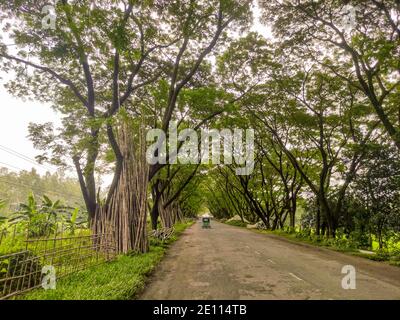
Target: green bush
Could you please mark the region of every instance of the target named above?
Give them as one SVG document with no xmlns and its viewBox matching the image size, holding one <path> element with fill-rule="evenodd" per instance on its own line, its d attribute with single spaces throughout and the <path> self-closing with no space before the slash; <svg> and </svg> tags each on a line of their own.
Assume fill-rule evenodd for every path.
<svg viewBox="0 0 400 320">
<path fill-rule="evenodd" d="M 350 233 L 350 239 L 355 243 L 356 243 L 358 248 L 367 250 L 370 249 L 370 242 L 369 235 L 367 232 L 363 232 L 358 230 Z"/>
<path fill-rule="evenodd" d="M 307 228 L 305 228 L 300 231 L 295 233 L 295 236 L 296 238 L 311 239 L 311 229 Z"/>
<path fill-rule="evenodd" d="M 25 239 L 26 241 L 26 237 L 19 235 L 18 235 L 14 237 L 13 235 L 10 235 L 2 239 L 2 241 L 0 245 L 0 256 L 12 253 L 15 253 L 20 251 L 25 250 L 26 246 Z"/>
</svg>

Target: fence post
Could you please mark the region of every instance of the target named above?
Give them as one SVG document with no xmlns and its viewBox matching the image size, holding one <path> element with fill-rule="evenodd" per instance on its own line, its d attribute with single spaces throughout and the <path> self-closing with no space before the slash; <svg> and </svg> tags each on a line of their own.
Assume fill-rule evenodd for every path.
<svg viewBox="0 0 400 320">
<path fill-rule="evenodd" d="M 26 237 L 25 246 L 25 250 L 28 250 L 28 246 L 29 242 L 28 243 L 29 238 L 29 234 L 30 222 L 29 222 L 26 229 Z"/>
<path fill-rule="evenodd" d="M 6 230 L 2 230 L 2 231 L 0 235 L 0 245 L 1 245 L 3 237 L 4 237 L 5 231 Z"/>
<path fill-rule="evenodd" d="M 16 234 L 16 229 L 17 225 L 15 224 L 14 223 L 13 234 L 12 239 L 12 243 L 14 243 Z"/>
</svg>

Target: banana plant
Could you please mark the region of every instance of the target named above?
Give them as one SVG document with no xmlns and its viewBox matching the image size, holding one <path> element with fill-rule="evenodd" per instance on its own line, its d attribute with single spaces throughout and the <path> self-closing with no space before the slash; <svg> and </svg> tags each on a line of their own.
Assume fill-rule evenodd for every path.
<svg viewBox="0 0 400 320">
<path fill-rule="evenodd" d="M 15 224 L 24 222 L 28 223 L 29 227 L 29 232 L 30 236 L 42 236 L 45 234 L 53 232 L 58 218 L 58 215 L 65 211 L 65 207 L 62 205 L 60 200 L 54 201 L 54 202 L 49 198 L 47 196 L 43 196 L 41 204 L 38 203 L 34 195 L 30 193 L 27 199 L 27 203 L 21 203 L 19 206 L 19 210 L 12 215 L 9 220 L 10 224 Z"/>
<path fill-rule="evenodd" d="M 19 210 L 13 214 L 9 220 L 13 223 L 17 223 L 21 221 L 31 221 L 39 212 L 37 203 L 35 198 L 33 194 L 31 192 L 29 195 L 26 203 L 20 203 L 19 206 Z"/>
<path fill-rule="evenodd" d="M 73 235 L 75 234 L 75 230 L 77 225 L 77 220 L 79 212 L 79 208 L 75 208 L 71 213 L 71 215 L 67 218 L 66 222 L 69 230 L 70 230 L 71 235 Z"/>
<path fill-rule="evenodd" d="M 56 221 L 59 215 L 65 213 L 68 208 L 62 204 L 61 200 L 52 201 L 48 196 L 44 195 L 42 197 L 42 203 L 40 208 L 40 212 L 41 212 L 48 215 L 48 220 L 54 219 L 52 220 Z"/>
</svg>

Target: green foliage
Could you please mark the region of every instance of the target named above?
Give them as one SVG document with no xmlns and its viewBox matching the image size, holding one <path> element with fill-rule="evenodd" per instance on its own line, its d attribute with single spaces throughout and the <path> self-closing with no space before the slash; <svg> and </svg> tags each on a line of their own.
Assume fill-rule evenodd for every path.
<svg viewBox="0 0 400 320">
<path fill-rule="evenodd" d="M 287 238 L 292 240 L 299 241 L 307 243 L 318 246 L 328 247 L 337 251 L 348 252 L 358 252 L 357 247 L 358 249 L 358 244 L 352 240 L 344 237 L 329 238 L 316 235 L 312 233 L 310 229 L 303 230 L 294 232 L 285 231 L 281 230 L 269 231 L 264 232 L 276 234 Z"/>
<path fill-rule="evenodd" d="M 7 218 L 3 215 L 3 209 L 7 206 L 7 202 L 5 200 L 1 199 L 0 200 L 0 232 L 1 230 L 1 225 L 5 222 Z"/>
<path fill-rule="evenodd" d="M 37 159 L 65 168 L 74 158 L 74 164 L 82 169 L 77 171 L 88 185 L 88 189 L 97 191 L 95 173 L 110 173 L 112 166 L 107 166 L 111 162 L 115 162 L 116 148 L 111 151 L 112 138 L 109 129 L 117 130 L 121 110 L 125 110 L 136 127 L 144 120 L 146 127 L 165 127 L 172 120 L 184 120 L 184 126 L 193 127 L 216 112 L 227 111 L 230 104 L 227 100 L 234 97 L 219 87 L 207 57 L 224 45 L 234 32 L 242 32 L 249 28 L 251 20 L 250 3 L 236 0 L 159 2 L 149 1 L 96 1 L 96 4 L 88 2 L 59 2 L 55 8 L 57 17 L 56 28 L 51 29 L 41 28 L 43 14 L 40 9 L 47 2 L 40 0 L 34 3 L 6 2 L 0 1 L 1 16 L 7 38 L 15 40 L 15 49 L 11 53 L 5 43 L 0 43 L 0 68 L 4 71 L 14 70 L 16 77 L 7 83 L 7 90 L 14 95 L 49 102 L 62 116 L 62 125 L 56 128 L 51 124 L 29 124 L 29 136 L 36 148 L 43 152 Z M 119 87 L 114 87 L 113 71 L 117 71 Z M 90 202 L 97 203 L 95 192 L 89 192 Z M 31 59 L 40 62 L 40 66 L 31 63 Z M 93 215 L 93 205 L 86 209 Z M 180 119 L 183 114 L 188 116 Z"/>
<path fill-rule="evenodd" d="M 4 199 L 0 199 L 0 210 L 1 210 L 6 207 L 6 201 Z"/>
<path fill-rule="evenodd" d="M 0 244 L 0 255 L 3 255 L 15 253 L 25 250 L 26 246 L 25 239 L 26 241 L 26 236 L 17 234 L 14 238 L 13 231 L 12 231 L 7 235 L 9 236 L 3 237 L 3 238 Z M 25 231 L 25 230 L 21 228 L 21 232 Z"/>
<path fill-rule="evenodd" d="M 8 220 L 10 224 L 23 224 L 28 228 L 30 237 L 39 237 L 53 233 L 56 228 L 56 223 L 63 220 L 62 216 L 66 214 L 68 208 L 63 205 L 60 200 L 53 201 L 45 195 L 43 197 L 40 204 L 36 202 L 35 196 L 31 193 L 28 198 L 26 203 L 21 203 L 17 212 L 11 215 Z M 79 207 L 77 212 L 76 215 L 79 213 Z M 70 222 L 72 221 L 68 220 L 66 221 Z"/>
<path fill-rule="evenodd" d="M 77 224 L 77 220 L 79 212 L 79 208 L 75 208 L 71 213 L 69 217 L 66 220 L 68 228 L 70 231 L 71 235 L 74 235 L 75 233 L 76 226 Z"/>
<path fill-rule="evenodd" d="M 387 249 L 390 243 L 389 239 L 397 239 L 394 235 L 400 231 L 400 173 L 399 158 L 397 150 L 382 144 L 369 149 L 367 154 L 362 164 L 362 170 L 356 178 L 347 198 L 347 209 L 354 217 L 354 224 L 348 227 L 353 228 L 357 232 L 365 235 L 363 240 L 359 234 L 359 239 L 366 243 L 365 234 L 371 234 L 376 238 L 380 249 Z"/>
<path fill-rule="evenodd" d="M 18 211 L 1 220 L 0 227 L 0 235 L 1 239 L 0 246 L 0 254 L 7 254 L 17 252 L 25 249 L 26 245 L 25 241 L 27 236 L 33 238 L 56 236 L 56 232 L 58 233 L 67 231 L 73 236 L 77 230 L 84 232 L 87 227 L 87 214 L 79 208 L 74 209 L 64 206 L 60 200 L 52 201 L 48 196 L 43 196 L 39 204 L 34 195 L 30 194 L 25 203 L 20 203 Z"/>
</svg>

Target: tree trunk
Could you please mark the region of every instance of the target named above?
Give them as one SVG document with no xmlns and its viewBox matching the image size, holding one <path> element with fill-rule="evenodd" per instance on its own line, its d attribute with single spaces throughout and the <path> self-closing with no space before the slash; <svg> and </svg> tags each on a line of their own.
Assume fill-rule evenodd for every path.
<svg viewBox="0 0 400 320">
<path fill-rule="evenodd" d="M 156 201 L 153 206 L 150 213 L 151 221 L 152 230 L 157 230 L 158 224 L 159 213 L 158 208 L 158 201 Z"/>
<path fill-rule="evenodd" d="M 134 134 L 128 124 L 123 123 L 118 133 L 118 140 L 123 157 L 122 170 L 118 183 L 110 199 L 109 204 L 102 207 L 97 207 L 94 226 L 96 234 L 99 229 L 104 230 L 106 225 L 110 225 L 114 230 L 117 251 L 121 253 L 127 253 L 131 251 L 140 252 L 148 252 L 147 229 L 147 199 L 148 167 L 145 156 L 145 142 L 142 130 L 139 135 L 139 144 L 133 140 Z M 138 146 L 135 153 L 133 146 Z"/>
<path fill-rule="evenodd" d="M 163 228 L 171 228 L 176 223 L 177 219 L 176 215 L 177 213 L 175 209 L 174 211 L 174 206 L 171 204 L 165 207 L 164 205 L 165 203 L 164 195 L 161 195 L 158 207 L 158 210 L 160 215 L 161 223 Z"/>
<path fill-rule="evenodd" d="M 290 228 L 291 232 L 294 232 L 295 230 L 295 219 L 297 207 L 296 198 L 292 198 L 291 204 L 290 207 Z"/>
<path fill-rule="evenodd" d="M 152 230 L 157 230 L 158 224 L 158 219 L 160 215 L 159 207 L 159 203 L 161 195 L 161 194 L 158 188 L 159 188 L 159 181 L 157 180 L 152 186 L 152 191 L 153 205 L 150 212 Z"/>
<path fill-rule="evenodd" d="M 316 222 L 316 227 L 315 225 L 316 230 L 316 234 L 319 238 L 320 234 L 321 226 L 321 217 L 319 205 L 317 204 Z"/>
</svg>

